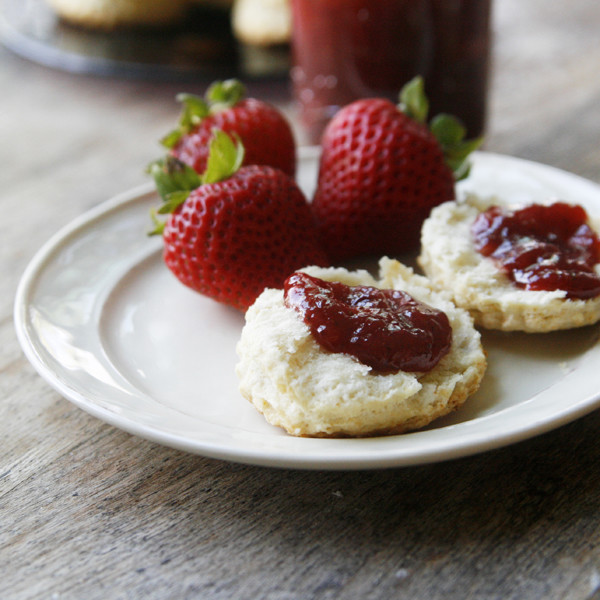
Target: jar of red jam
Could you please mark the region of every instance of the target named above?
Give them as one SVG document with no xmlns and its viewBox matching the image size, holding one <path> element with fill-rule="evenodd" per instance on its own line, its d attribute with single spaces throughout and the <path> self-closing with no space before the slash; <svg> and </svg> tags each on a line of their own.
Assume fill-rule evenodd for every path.
<svg viewBox="0 0 600 600">
<path fill-rule="evenodd" d="M 293 63 L 291 74 L 294 93 L 308 142 L 317 143 L 326 124 L 337 110 L 355 99 L 376 96 L 397 101 L 401 87 L 416 75 L 423 76 L 432 115 L 443 112 L 455 115 L 464 123 L 471 138 L 480 135 L 484 127 L 490 51 L 490 22 L 491 0 L 291 0 L 293 25 L 292 43 Z"/>
</svg>

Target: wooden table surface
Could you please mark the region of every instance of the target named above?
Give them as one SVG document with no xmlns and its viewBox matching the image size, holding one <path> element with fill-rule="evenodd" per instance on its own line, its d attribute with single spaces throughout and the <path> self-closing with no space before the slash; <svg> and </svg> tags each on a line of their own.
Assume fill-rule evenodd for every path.
<svg viewBox="0 0 600 600">
<path fill-rule="evenodd" d="M 22 272 L 38 248 L 59 228 L 107 198 L 146 181 L 142 168 L 160 151 L 156 140 L 170 128 L 178 110 L 173 100 L 181 85 L 69 74 L 35 65 L 4 49 L 0 50 L 0 199 L 2 203 L 0 285 L 0 599 L 155 599 L 160 598 L 279 599 L 585 599 L 600 598 L 600 411 L 535 438 L 479 455 L 436 464 L 361 472 L 301 471 L 241 465 L 192 455 L 135 437 L 86 414 L 56 393 L 38 376 L 18 346 L 12 319 L 14 293 Z M 600 183 L 600 8 L 595 0 L 498 0 L 494 16 L 495 58 L 486 149 L 561 167 Z M 256 93 L 267 93 L 293 116 L 285 88 L 256 85 Z M 198 84 L 185 87 L 189 91 L 203 91 Z"/>
</svg>

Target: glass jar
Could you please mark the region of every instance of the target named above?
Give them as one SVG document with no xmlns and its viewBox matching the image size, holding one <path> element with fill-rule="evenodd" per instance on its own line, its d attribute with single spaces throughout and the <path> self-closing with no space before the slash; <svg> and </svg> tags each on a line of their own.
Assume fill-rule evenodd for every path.
<svg viewBox="0 0 600 600">
<path fill-rule="evenodd" d="M 317 143 L 326 124 L 339 108 L 356 99 L 375 96 L 397 101 L 401 86 L 417 74 L 423 76 L 430 103 L 430 115 L 445 112 L 457 116 L 466 126 L 470 137 L 480 135 L 484 129 L 490 52 L 490 22 L 491 0 L 291 0 L 293 25 L 292 42 L 293 64 L 291 75 L 294 94 L 308 142 Z"/>
</svg>

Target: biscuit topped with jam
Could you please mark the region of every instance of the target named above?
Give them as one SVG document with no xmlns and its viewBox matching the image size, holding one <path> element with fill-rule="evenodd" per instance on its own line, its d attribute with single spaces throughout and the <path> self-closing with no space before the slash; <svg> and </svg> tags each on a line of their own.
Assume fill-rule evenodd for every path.
<svg viewBox="0 0 600 600">
<path fill-rule="evenodd" d="M 242 394 L 264 415 L 268 422 L 298 436 L 327 437 L 358 437 L 395 434 L 420 428 L 457 408 L 478 388 L 487 365 L 479 336 L 467 311 L 459 309 L 443 294 L 434 291 L 428 281 L 397 261 L 385 258 L 380 261 L 379 279 L 364 271 L 351 271 L 341 268 L 306 268 L 288 284 L 288 297 L 305 275 L 310 286 L 317 285 L 317 301 L 303 304 L 302 297 L 286 304 L 284 290 L 266 289 L 246 313 L 246 321 L 237 349 L 240 360 L 236 368 Z M 322 332 L 339 319 L 331 333 L 337 347 L 321 342 L 312 330 Z M 376 354 L 375 362 L 359 354 L 352 345 L 361 346 Z M 403 369 L 388 363 L 395 354 L 402 355 Z M 397 348 L 390 342 L 395 329 L 399 331 Z M 315 314 L 306 322 L 304 315 L 311 310 Z M 412 335 L 415 342 L 412 349 L 406 348 Z M 329 305 L 324 313 L 319 314 L 319 306 Z"/>
</svg>

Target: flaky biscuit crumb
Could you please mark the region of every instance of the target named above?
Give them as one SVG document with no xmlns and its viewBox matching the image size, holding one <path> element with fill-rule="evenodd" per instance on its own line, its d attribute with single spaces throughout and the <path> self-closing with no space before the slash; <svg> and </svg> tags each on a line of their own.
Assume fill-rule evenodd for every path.
<svg viewBox="0 0 600 600">
<path fill-rule="evenodd" d="M 400 433 L 422 427 L 457 408 L 478 388 L 486 367 L 486 361 L 479 336 L 468 313 L 455 307 L 447 297 L 433 291 L 427 281 L 396 261 L 381 259 L 381 279 L 377 280 L 365 271 L 352 271 L 311 267 L 304 270 L 310 274 L 328 281 L 339 281 L 348 285 L 367 285 L 405 290 L 414 297 L 446 312 L 453 330 L 453 342 L 449 353 L 428 373 L 399 372 L 391 374 L 377 374 L 349 354 L 326 352 L 318 344 L 297 312 L 284 306 L 282 290 L 266 289 L 246 313 L 246 321 L 237 349 L 240 360 L 236 368 L 242 394 L 264 415 L 268 422 L 296 436 L 335 437 L 386 435 Z"/>
<path fill-rule="evenodd" d="M 483 256 L 474 248 L 470 228 L 477 215 L 493 205 L 503 205 L 499 198 L 480 198 L 474 195 L 467 195 L 464 199 L 445 203 L 435 208 L 423 225 L 421 239 L 421 253 L 417 262 L 437 289 L 446 290 L 457 305 L 467 310 L 473 315 L 476 325 L 491 329 L 509 331 L 542 332 L 573 328 L 592 324 L 600 320 L 600 297 L 586 300 L 568 299 L 564 291 L 531 291 L 518 288 L 495 265 L 492 259 Z M 596 264 L 596 270 L 600 274 L 600 267 Z"/>
</svg>

